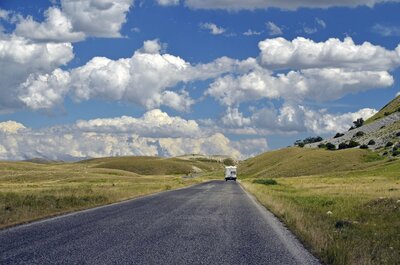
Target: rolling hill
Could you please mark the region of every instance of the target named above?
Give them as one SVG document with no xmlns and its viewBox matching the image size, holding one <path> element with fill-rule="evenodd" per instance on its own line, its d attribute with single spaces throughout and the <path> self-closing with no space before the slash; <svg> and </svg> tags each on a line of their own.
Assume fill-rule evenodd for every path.
<svg viewBox="0 0 400 265">
<path fill-rule="evenodd" d="M 240 163 L 238 171 L 241 176 L 246 178 L 253 177 L 291 177 L 329 173 L 333 171 L 345 171 L 361 169 L 371 166 L 382 159 L 378 154 L 366 150 L 358 149 L 350 149 L 334 151 L 335 152 L 322 149 L 317 149 L 292 147 L 264 153 L 258 156 L 246 160 Z"/>
<path fill-rule="evenodd" d="M 398 96 L 395 98 L 387 104 L 377 113 L 364 122 L 367 124 L 380 119 L 384 117 L 399 111 L 400 109 L 400 96 Z"/>
<path fill-rule="evenodd" d="M 187 156 L 171 158 L 136 156 L 116 157 L 100 158 L 81 161 L 79 163 L 88 165 L 91 167 L 98 168 L 117 169 L 136 173 L 142 175 L 187 175 L 193 173 L 209 172 L 223 169 L 223 163 L 218 159 L 214 159 L 211 157 L 196 155 L 191 158 L 191 156 Z"/>
</svg>

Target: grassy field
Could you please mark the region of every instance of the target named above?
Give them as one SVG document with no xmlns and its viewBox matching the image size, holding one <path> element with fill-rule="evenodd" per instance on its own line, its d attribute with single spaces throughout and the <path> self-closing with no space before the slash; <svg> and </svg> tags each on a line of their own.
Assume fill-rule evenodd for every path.
<svg viewBox="0 0 400 265">
<path fill-rule="evenodd" d="M 246 160 L 240 163 L 240 176 L 245 178 L 250 177 L 291 177 L 307 175 L 320 174 L 336 171 L 345 171 L 361 169 L 377 163 L 383 158 L 378 155 L 367 150 L 357 149 L 349 149 L 337 151 L 329 151 L 322 149 L 316 149 L 292 147 L 264 153 L 258 156 Z"/>
<path fill-rule="evenodd" d="M 41 164 L 26 162 L 0 162 L 0 228 L 81 209 L 107 204 L 157 192 L 191 185 L 212 178 L 214 170 L 221 170 L 222 165 L 211 161 L 207 162 L 192 163 L 203 166 L 203 176 L 195 178 L 182 178 L 192 170 L 191 164 L 184 160 L 178 161 L 139 157 L 136 159 L 132 157 L 124 157 L 120 158 L 107 158 L 76 163 L 59 163 Z M 142 175 L 133 172 L 140 172 Z"/>
<path fill-rule="evenodd" d="M 189 174 L 193 172 L 195 167 L 199 171 L 209 172 L 222 169 L 222 164 L 214 160 L 206 160 L 201 158 L 193 160 L 186 159 L 172 158 L 148 157 L 131 157 L 117 157 L 93 159 L 80 162 L 80 163 L 92 165 L 98 168 L 118 169 L 132 172 L 143 175 L 164 175 L 185 174 Z"/>
<path fill-rule="evenodd" d="M 260 169 L 258 174 L 253 165 L 249 166 L 248 161 L 243 164 L 243 171 L 248 173 L 247 177 L 241 182 L 248 191 L 255 195 L 258 200 L 288 225 L 311 250 L 327 264 L 400 264 L 400 160 L 379 160 L 374 153 L 366 152 L 358 149 L 332 152 L 322 150 L 304 149 L 296 150 L 291 149 L 264 155 L 264 159 L 250 159 L 250 163 L 257 162 Z M 309 158 L 301 161 L 304 167 L 297 163 L 298 171 L 294 165 L 276 165 L 282 162 L 279 156 L 286 152 L 293 154 L 290 163 L 303 152 L 303 157 Z M 266 163 L 271 172 L 265 170 L 261 165 Z M 333 158 L 329 155 L 334 153 L 339 157 Z M 291 177 L 286 179 L 286 174 Z M 311 156 L 309 152 L 315 152 Z"/>
</svg>

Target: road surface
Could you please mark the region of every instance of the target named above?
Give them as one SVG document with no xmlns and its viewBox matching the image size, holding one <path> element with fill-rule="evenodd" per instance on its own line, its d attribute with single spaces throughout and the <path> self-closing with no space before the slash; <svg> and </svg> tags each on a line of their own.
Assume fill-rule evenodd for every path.
<svg viewBox="0 0 400 265">
<path fill-rule="evenodd" d="M 291 233 L 287 230 L 268 212 L 258 204 L 235 182 L 213 181 L 183 189 L 156 194 L 137 199 L 53 218 L 0 231 L 0 264 L 236 264 L 319 264 L 315 258 L 307 252 Z"/>
</svg>

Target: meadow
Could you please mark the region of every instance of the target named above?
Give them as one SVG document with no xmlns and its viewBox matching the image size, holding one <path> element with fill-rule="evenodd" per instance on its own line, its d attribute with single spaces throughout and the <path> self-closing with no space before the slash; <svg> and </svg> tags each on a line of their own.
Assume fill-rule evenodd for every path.
<svg viewBox="0 0 400 265">
<path fill-rule="evenodd" d="M 42 164 L 26 162 L 0 162 L 0 228 L 6 227 L 47 217 L 58 215 L 69 212 L 117 202 L 149 194 L 192 185 L 204 181 L 213 171 L 222 169 L 222 165 L 214 161 L 208 162 L 138 157 L 123 157 L 119 158 L 91 160 L 74 163 L 58 163 Z M 182 177 L 191 174 L 193 164 L 206 169 L 209 171 L 202 171 L 201 177 Z"/>
<path fill-rule="evenodd" d="M 241 184 L 290 228 L 310 250 L 326 264 L 400 264 L 400 161 L 393 159 L 381 159 L 374 153 L 357 149 L 331 152 L 323 150 L 307 150 L 298 148 L 293 150 L 281 151 L 294 154 L 290 160 L 301 160 L 304 166 L 296 170 L 296 166 L 280 164 L 269 155 L 269 161 L 260 159 L 245 161 L 242 166 L 243 172 L 252 173 L 240 182 Z M 331 154 L 336 154 L 337 158 L 331 160 Z M 283 167 L 283 170 L 276 170 L 276 167 Z M 314 168 L 321 167 L 320 173 Z M 259 167 L 260 173 L 253 169 Z M 315 160 L 309 160 L 315 157 L 320 158 Z M 270 167 L 270 172 L 264 169 Z M 314 155 L 305 155 L 312 152 Z M 304 160 L 304 156 L 310 158 Z M 275 154 L 280 154 L 278 150 Z"/>
</svg>

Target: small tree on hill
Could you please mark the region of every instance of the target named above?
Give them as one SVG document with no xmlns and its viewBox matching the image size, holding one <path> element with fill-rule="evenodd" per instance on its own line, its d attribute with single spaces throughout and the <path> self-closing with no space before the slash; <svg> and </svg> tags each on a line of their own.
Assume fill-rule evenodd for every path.
<svg viewBox="0 0 400 265">
<path fill-rule="evenodd" d="M 364 122 L 363 118 L 360 118 L 355 121 L 353 121 L 353 123 L 356 129 L 357 128 L 362 126 Z"/>
<path fill-rule="evenodd" d="M 336 146 L 333 144 L 329 142 L 329 143 L 326 144 L 326 148 L 329 150 L 336 150 Z"/>
</svg>

